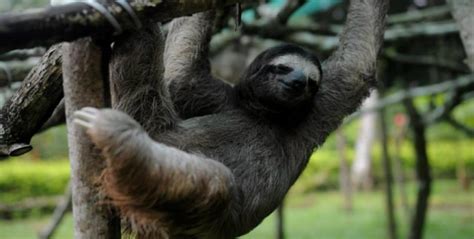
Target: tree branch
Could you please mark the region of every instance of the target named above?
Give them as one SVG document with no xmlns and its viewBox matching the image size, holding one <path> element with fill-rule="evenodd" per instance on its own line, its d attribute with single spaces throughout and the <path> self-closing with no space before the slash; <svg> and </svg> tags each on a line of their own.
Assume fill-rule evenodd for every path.
<svg viewBox="0 0 474 239">
<path fill-rule="evenodd" d="M 469 127 L 461 123 L 455 119 L 450 115 L 445 118 L 446 122 L 450 124 L 450 125 L 464 133 L 469 137 L 474 137 L 474 128 Z"/>
<path fill-rule="evenodd" d="M 381 109 L 401 102 L 407 99 L 415 98 L 419 96 L 431 95 L 448 91 L 453 90 L 464 88 L 474 83 L 474 75 L 465 75 L 453 80 L 446 81 L 441 83 L 425 86 L 410 88 L 406 90 L 402 90 L 385 97 L 379 101 L 379 103 L 373 107 L 362 109 L 353 114 L 344 121 L 344 124 L 347 124 L 361 115 L 370 112 L 377 111 Z"/>
<path fill-rule="evenodd" d="M 415 107 L 412 99 L 405 99 L 404 104 L 410 119 L 410 126 L 412 130 L 414 138 L 413 143 L 416 156 L 416 172 L 418 184 L 418 190 L 415 211 L 412 217 L 408 239 L 418 239 L 422 238 L 426 215 L 426 211 L 428 207 L 428 200 L 431 190 L 431 181 L 432 183 L 430 168 L 427 151 L 427 145 L 425 133 L 425 126 L 420 115 Z"/>
<path fill-rule="evenodd" d="M 425 124 L 431 124 L 440 120 L 445 119 L 449 116 L 454 108 L 463 102 L 463 94 L 469 92 L 474 92 L 474 82 L 471 83 L 461 88 L 458 88 L 452 92 L 448 99 L 444 102 L 443 106 L 435 108 L 433 111 L 427 114 L 423 117 L 423 120 Z"/>
<path fill-rule="evenodd" d="M 388 24 L 414 23 L 415 22 L 423 21 L 446 18 L 450 17 L 450 8 L 444 4 L 443 6 L 439 6 L 431 7 L 421 10 L 414 10 L 403 13 L 395 14 L 391 15 L 388 20 Z"/>
<path fill-rule="evenodd" d="M 61 76 L 61 59 L 59 50 L 62 45 L 57 45 L 50 48 L 47 53 L 43 56 L 39 63 L 28 75 L 20 88 L 7 102 L 0 111 L 0 157 L 20 155 L 32 149 L 29 143 L 32 136 L 40 129 L 43 124 L 50 116 L 63 96 Z"/>
<path fill-rule="evenodd" d="M 7 63 L 2 65 L 4 66 L 0 68 L 0 88 L 6 87 L 10 87 L 12 83 L 17 82 L 22 82 L 27 76 L 34 66 L 39 63 L 36 61 L 26 61 L 25 62 L 21 62 Z"/>
<path fill-rule="evenodd" d="M 65 110 L 65 106 L 64 99 L 62 99 L 49 118 L 42 126 L 38 132 L 38 133 L 44 131 L 48 129 L 65 123 L 66 121 Z"/>
<path fill-rule="evenodd" d="M 275 20 L 279 23 L 279 24 L 284 25 L 286 24 L 292 14 L 302 6 L 306 1 L 307 0 L 287 0 L 286 3 L 277 15 Z"/>
<path fill-rule="evenodd" d="M 395 51 L 386 50 L 384 54 L 388 59 L 406 64 L 410 64 L 426 66 L 433 66 L 446 69 L 463 73 L 468 73 L 471 71 L 466 66 L 461 63 L 456 62 L 443 59 L 444 58 L 430 56 L 416 55 L 408 55 L 400 54 Z"/>
<path fill-rule="evenodd" d="M 107 20 L 104 16 L 88 5 L 83 3 L 72 3 L 70 4 L 56 6 L 20 13 L 8 13 L 0 15 L 0 52 L 21 48 L 27 48 L 35 46 L 45 46 L 64 41 L 70 41 L 87 36 L 100 37 L 105 37 L 110 36 L 117 31 Z M 218 1 L 212 0 L 190 1 L 160 0 L 130 0 L 130 4 L 138 17 L 143 22 L 158 22 L 168 20 L 176 17 L 188 15 L 194 13 L 225 6 L 239 2 L 249 2 L 249 0 L 224 0 Z M 115 1 L 108 1 L 106 7 L 111 14 L 115 17 L 120 24 L 123 30 L 130 30 L 136 28 L 135 24 L 127 12 L 122 9 Z"/>
<path fill-rule="evenodd" d="M 24 60 L 28 59 L 32 57 L 41 57 L 46 51 L 46 49 L 42 48 L 33 48 L 31 49 L 14 50 L 1 55 L 0 56 L 0 61 L 22 60 Z"/>
</svg>

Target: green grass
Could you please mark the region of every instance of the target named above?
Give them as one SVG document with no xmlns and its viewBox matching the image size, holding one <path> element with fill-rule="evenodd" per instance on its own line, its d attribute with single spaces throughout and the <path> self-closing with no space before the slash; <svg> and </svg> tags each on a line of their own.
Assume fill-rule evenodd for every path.
<svg viewBox="0 0 474 239">
<path fill-rule="evenodd" d="M 287 238 L 294 239 L 379 239 L 386 238 L 386 218 L 384 210 L 384 200 L 382 192 L 360 193 L 354 197 L 354 208 L 350 214 L 342 209 L 342 199 L 340 194 L 336 191 L 328 192 L 315 192 L 308 194 L 291 193 L 286 203 L 285 220 L 285 226 Z M 439 181 L 434 184 L 431 200 L 431 206 L 428 215 L 425 239 L 474 239 L 474 189 L 467 192 L 461 191 L 455 181 Z M 48 222 L 48 218 L 41 218 L 11 221 L 0 221 L 0 239 L 27 239 L 34 238 L 39 230 Z M 270 215 L 258 228 L 241 239 L 261 239 L 274 238 L 275 232 L 275 222 L 274 215 Z M 72 218 L 68 215 L 54 238 L 72 238 Z M 399 224 L 399 238 L 406 238 L 407 230 L 407 217 L 402 212 L 401 208 L 397 204 L 397 216 Z M 414 202 L 415 188 L 411 184 L 408 190 L 410 194 L 410 201 Z"/>
<path fill-rule="evenodd" d="M 287 238 L 308 239 L 372 239 L 387 238 L 384 196 L 382 192 L 366 193 L 358 193 L 354 199 L 353 211 L 349 213 L 342 208 L 343 201 L 339 192 L 318 192 L 304 196 L 303 198 L 290 195 L 285 217 L 285 229 Z M 430 239 L 474 239 L 474 191 L 462 192 L 454 182 L 441 181 L 434 185 L 430 209 L 428 216 L 425 238 Z M 265 220 L 259 227 L 243 238 L 247 239 L 256 238 L 275 238 L 275 219 L 273 214 Z M 398 238 L 407 238 L 408 218 L 397 203 Z M 407 189 L 411 192 L 410 202 L 414 202 L 415 189 L 413 185 Z"/>
</svg>

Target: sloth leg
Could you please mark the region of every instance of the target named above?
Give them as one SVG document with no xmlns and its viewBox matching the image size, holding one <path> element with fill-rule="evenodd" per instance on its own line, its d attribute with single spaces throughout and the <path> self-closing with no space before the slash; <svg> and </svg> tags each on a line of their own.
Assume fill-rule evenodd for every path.
<svg viewBox="0 0 474 239">
<path fill-rule="evenodd" d="M 166 44 L 164 56 L 165 68 L 165 79 L 168 85 L 175 108 L 181 117 L 185 119 L 202 115 L 215 113 L 223 109 L 228 104 L 231 87 L 227 84 L 212 77 L 210 63 L 208 58 L 209 44 L 212 35 L 215 16 L 214 11 L 207 11 L 209 12 L 197 13 L 190 17 L 182 17 L 173 20 L 166 40 Z"/>
<path fill-rule="evenodd" d="M 171 101 L 166 87 L 163 81 L 163 55 L 164 41 L 160 27 L 157 23 L 125 36 L 115 42 L 113 49 L 109 68 L 110 72 L 111 85 L 112 107 L 122 111 L 129 115 L 140 123 L 145 130 L 151 135 L 155 135 L 174 126 L 177 117 Z"/>
</svg>

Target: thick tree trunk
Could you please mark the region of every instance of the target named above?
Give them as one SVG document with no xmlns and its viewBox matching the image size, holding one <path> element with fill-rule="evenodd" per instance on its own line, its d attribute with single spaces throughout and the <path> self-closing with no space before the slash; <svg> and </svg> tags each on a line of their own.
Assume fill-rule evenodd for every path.
<svg viewBox="0 0 474 239">
<path fill-rule="evenodd" d="M 105 161 L 99 152 L 87 136 L 84 129 L 72 122 L 74 112 L 84 107 L 89 106 L 101 108 L 105 106 L 104 93 L 104 80 L 102 76 L 102 51 L 89 39 L 82 39 L 72 43 L 64 45 L 63 52 L 63 71 L 66 114 L 68 129 L 69 153 L 71 165 L 71 173 L 73 200 L 74 234 L 76 238 L 120 238 L 120 233 L 119 224 L 110 211 L 104 203 L 104 197 L 99 192 L 96 181 L 105 165 Z"/>
<path fill-rule="evenodd" d="M 50 48 L 42 58 L 39 64 L 30 72 L 20 88 L 8 101 L 0 111 L 0 157 L 5 156 L 13 156 L 22 154 L 32 149 L 29 143 L 32 136 L 40 129 L 43 124 L 50 116 L 60 101 L 63 96 L 61 77 L 61 58 L 59 50 L 61 46 L 57 45 Z"/>
</svg>

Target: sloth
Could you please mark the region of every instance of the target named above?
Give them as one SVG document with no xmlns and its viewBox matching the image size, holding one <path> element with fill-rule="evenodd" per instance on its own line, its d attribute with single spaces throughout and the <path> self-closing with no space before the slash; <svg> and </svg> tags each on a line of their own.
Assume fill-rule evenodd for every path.
<svg viewBox="0 0 474 239">
<path fill-rule="evenodd" d="M 299 46 L 287 44 L 268 49 L 259 55 L 247 68 L 238 84 L 230 86 L 212 77 L 207 54 L 214 16 L 212 11 L 174 20 L 165 42 L 158 24 L 122 37 L 115 42 L 110 64 L 111 92 L 113 109 L 84 108 L 76 112 L 74 122 L 84 127 L 94 144 L 101 150 L 107 161 L 101 180 L 101 186 L 128 226 L 127 230 L 139 238 L 234 238 L 252 230 L 281 203 L 285 195 L 304 169 L 315 147 L 322 145 L 329 134 L 339 126 L 345 116 L 355 111 L 375 83 L 375 62 L 382 40 L 387 1 L 370 0 L 366 1 L 352 1 L 345 30 L 342 34 L 340 47 L 322 66 L 314 53 Z"/>
</svg>

